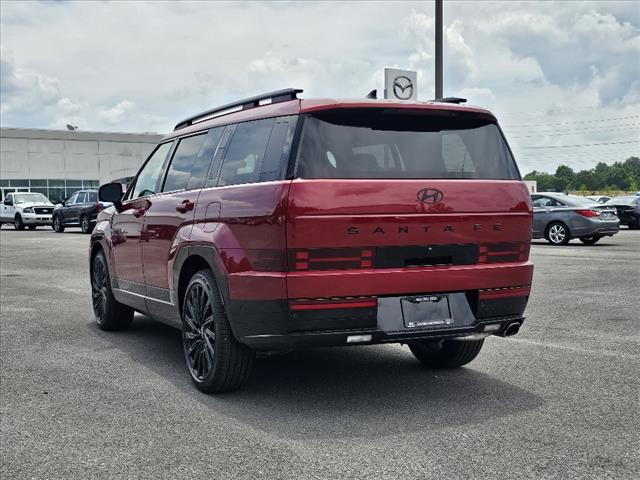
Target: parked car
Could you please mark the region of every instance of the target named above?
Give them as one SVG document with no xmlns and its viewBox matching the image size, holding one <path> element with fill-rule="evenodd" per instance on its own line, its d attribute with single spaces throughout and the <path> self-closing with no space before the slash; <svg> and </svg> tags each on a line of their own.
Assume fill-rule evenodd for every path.
<svg viewBox="0 0 640 480">
<path fill-rule="evenodd" d="M 629 229 L 640 229 L 640 196 L 628 196 L 621 196 L 615 197 L 608 201 L 605 205 L 610 206 L 615 208 L 620 221 L 623 225 L 627 225 Z"/>
<path fill-rule="evenodd" d="M 578 238 L 585 244 L 594 244 L 605 236 L 611 236 L 618 233 L 620 221 L 617 217 L 615 210 L 580 196 L 541 192 L 531 195 L 534 215 L 533 226 L 533 238 L 546 238 L 548 242 L 554 245 L 566 245 L 573 238 Z"/>
<path fill-rule="evenodd" d="M 488 334 L 511 336 L 519 330 L 530 291 L 533 265 L 528 261 L 532 220 L 530 197 L 494 116 L 486 110 L 450 103 L 365 100 L 299 100 L 299 91 L 289 88 L 208 111 L 181 121 L 148 157 L 123 197 L 119 183 L 100 187 L 100 200 L 114 202 L 114 208 L 101 212 L 91 238 L 90 268 L 93 308 L 97 324 L 103 331 L 127 328 L 136 310 L 181 329 L 186 364 L 194 384 L 204 392 L 220 392 L 239 388 L 250 375 L 256 351 L 335 345 L 406 343 L 419 361 L 432 368 L 455 368 L 476 358 Z"/>
<path fill-rule="evenodd" d="M 72 194 L 69 198 L 64 200 L 61 205 L 58 205 L 53 212 L 52 223 L 52 227 L 57 233 L 62 233 L 67 226 L 80 226 L 82 232 L 88 234 L 92 232 L 96 222 L 98 213 L 111 205 L 111 203 L 98 201 L 98 190 L 82 190 Z"/>
<path fill-rule="evenodd" d="M 613 197 L 601 195 L 596 195 L 594 196 L 585 196 L 585 198 L 586 198 L 593 201 L 597 203 L 603 204 L 605 203 Z"/>
<path fill-rule="evenodd" d="M 51 216 L 54 206 L 46 196 L 40 193 L 32 192 L 19 192 L 15 193 L 7 193 L 0 208 L 0 227 L 5 223 L 13 223 L 15 230 L 24 230 L 25 226 L 32 230 L 36 229 L 37 226 L 51 225 Z"/>
</svg>

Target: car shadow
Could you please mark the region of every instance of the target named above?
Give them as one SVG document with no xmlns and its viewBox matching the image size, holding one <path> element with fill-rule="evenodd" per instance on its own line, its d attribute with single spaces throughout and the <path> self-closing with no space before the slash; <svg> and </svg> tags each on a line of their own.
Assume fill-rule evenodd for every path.
<svg viewBox="0 0 640 480">
<path fill-rule="evenodd" d="M 129 330 L 115 333 L 102 332 L 93 324 L 89 327 L 119 350 L 188 393 L 192 398 L 214 411 L 269 434 L 291 439 L 298 438 L 373 437 L 412 431 L 440 429 L 454 425 L 481 423 L 489 419 L 538 408 L 544 402 L 538 395 L 469 368 L 446 371 L 425 369 L 407 350 L 381 346 L 343 347 L 314 349 L 258 358 L 251 378 L 241 391 L 217 395 L 207 395 L 200 392 L 191 383 L 184 361 L 180 332 L 143 316 L 137 315 Z"/>
</svg>

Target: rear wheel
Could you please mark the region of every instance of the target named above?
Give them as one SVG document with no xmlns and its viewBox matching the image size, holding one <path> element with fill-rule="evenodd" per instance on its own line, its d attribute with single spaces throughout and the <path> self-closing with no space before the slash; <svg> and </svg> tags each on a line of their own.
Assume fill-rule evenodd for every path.
<svg viewBox="0 0 640 480">
<path fill-rule="evenodd" d="M 552 222 L 548 227 L 545 235 L 548 242 L 554 245 L 566 245 L 570 240 L 570 234 L 568 229 L 566 225 L 560 222 Z"/>
<path fill-rule="evenodd" d="M 110 283 L 110 278 L 106 259 L 103 252 L 101 250 L 94 256 L 91 267 L 91 279 L 92 303 L 95 319 L 100 329 L 109 331 L 126 329 L 130 324 L 133 318 L 134 311 L 129 307 L 118 302 L 113 295 Z"/>
<path fill-rule="evenodd" d="M 218 393 L 235 390 L 241 387 L 250 376 L 256 353 L 238 342 L 233 335 L 214 277 L 209 270 L 202 270 L 193 275 L 186 289 L 182 309 L 184 355 L 192 379 L 198 389 L 207 393 Z"/>
<path fill-rule="evenodd" d="M 603 237 L 595 235 L 593 236 L 587 236 L 581 237 L 579 238 L 581 242 L 587 245 L 591 245 L 596 243 Z"/>
<path fill-rule="evenodd" d="M 60 233 L 64 232 L 65 227 L 59 215 L 54 215 L 52 223 L 52 227 L 55 232 Z"/>
<path fill-rule="evenodd" d="M 409 344 L 409 348 L 416 358 L 427 367 L 441 369 L 447 369 L 460 367 L 472 361 L 480 352 L 484 342 L 484 338 L 480 340 L 456 340 L 426 341 L 413 343 Z"/>
<path fill-rule="evenodd" d="M 25 226 L 20 215 L 21 214 L 16 214 L 14 220 L 14 226 L 15 230 L 24 230 L 25 228 Z"/>
<path fill-rule="evenodd" d="M 90 234 L 93 230 L 93 226 L 90 221 L 88 216 L 83 214 L 80 220 L 80 224 L 82 232 L 86 234 Z"/>
</svg>

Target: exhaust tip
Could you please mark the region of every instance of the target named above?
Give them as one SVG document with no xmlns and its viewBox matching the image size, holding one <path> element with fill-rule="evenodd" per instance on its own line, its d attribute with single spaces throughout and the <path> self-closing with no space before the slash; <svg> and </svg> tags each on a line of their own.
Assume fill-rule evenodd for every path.
<svg viewBox="0 0 640 480">
<path fill-rule="evenodd" d="M 507 337 L 515 335 L 519 332 L 520 326 L 520 324 L 516 322 L 512 322 L 514 323 L 511 323 L 505 328 L 503 332 L 503 336 Z"/>
</svg>

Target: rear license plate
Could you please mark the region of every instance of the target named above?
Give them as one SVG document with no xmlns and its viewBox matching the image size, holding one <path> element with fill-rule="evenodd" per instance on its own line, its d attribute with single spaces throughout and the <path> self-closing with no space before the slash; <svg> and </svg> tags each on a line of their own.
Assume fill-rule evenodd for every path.
<svg viewBox="0 0 640 480">
<path fill-rule="evenodd" d="M 430 295 L 419 295 L 401 298 L 401 306 L 404 324 L 405 328 L 409 329 L 434 327 L 441 326 L 451 326 L 454 322 L 451 314 L 448 296 L 443 294 L 432 294 Z"/>
</svg>

